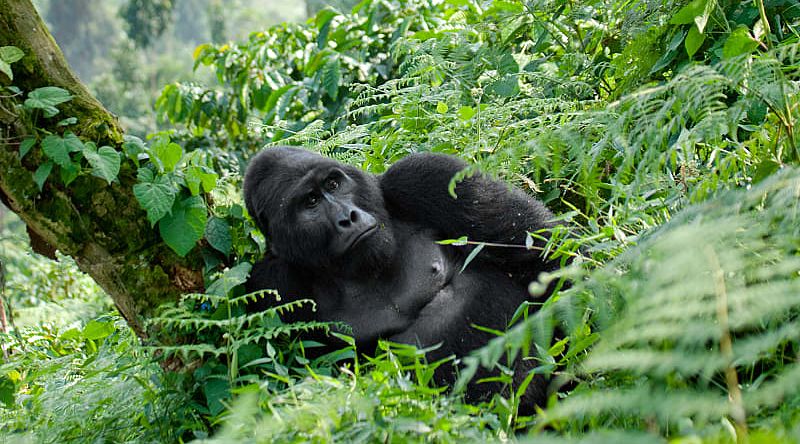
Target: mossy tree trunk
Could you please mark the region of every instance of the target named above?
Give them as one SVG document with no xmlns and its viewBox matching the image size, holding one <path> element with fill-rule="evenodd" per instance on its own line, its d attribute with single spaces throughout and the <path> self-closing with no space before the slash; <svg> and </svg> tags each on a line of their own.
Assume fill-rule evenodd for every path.
<svg viewBox="0 0 800 444">
<path fill-rule="evenodd" d="M 17 97 L 0 96 L 0 199 L 26 223 L 35 249 L 46 254 L 56 249 L 74 258 L 81 269 L 93 277 L 112 298 L 121 314 L 140 337 L 146 337 L 143 321 L 163 302 L 175 300 L 180 293 L 202 289 L 201 260 L 196 250 L 184 258 L 179 257 L 162 242 L 157 231 L 152 228 L 132 192 L 136 179 L 136 170 L 132 163 L 124 161 L 117 179 L 111 185 L 99 178 L 84 173 L 67 187 L 52 176 L 39 191 L 32 174 L 44 160 L 40 149 L 34 149 L 21 160 L 19 154 L 20 141 L 33 134 L 62 134 L 65 129 L 56 123 L 67 117 L 77 117 L 77 123 L 66 127 L 84 141 L 121 148 L 123 132 L 115 117 L 100 104 L 73 73 L 30 0 L 0 0 L 0 46 L 15 46 L 25 53 L 24 58 L 13 64 L 14 82 L 0 72 L 0 82 L 17 87 L 24 92 Z M 21 111 L 20 106 L 27 92 L 43 86 L 57 86 L 70 92 L 75 98 L 59 106 L 60 113 L 52 118 L 32 117 Z"/>
</svg>

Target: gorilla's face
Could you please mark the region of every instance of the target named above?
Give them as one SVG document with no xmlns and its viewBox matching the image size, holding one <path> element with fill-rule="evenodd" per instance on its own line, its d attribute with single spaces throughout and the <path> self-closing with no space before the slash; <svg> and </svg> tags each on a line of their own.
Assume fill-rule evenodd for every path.
<svg viewBox="0 0 800 444">
<path fill-rule="evenodd" d="M 376 180 L 356 169 L 301 149 L 282 147 L 264 151 L 252 160 L 245 176 L 245 193 L 248 210 L 261 230 L 268 237 L 273 253 L 295 264 L 311 268 L 337 268 L 360 269 L 369 264 L 383 264 L 378 259 L 390 253 L 393 243 L 391 232 L 387 224 L 388 215 Z"/>
</svg>

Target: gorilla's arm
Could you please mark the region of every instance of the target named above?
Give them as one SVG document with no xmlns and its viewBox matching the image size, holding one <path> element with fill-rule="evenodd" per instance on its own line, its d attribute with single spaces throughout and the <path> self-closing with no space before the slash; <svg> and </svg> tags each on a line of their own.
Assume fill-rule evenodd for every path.
<svg viewBox="0 0 800 444">
<path fill-rule="evenodd" d="M 437 154 L 426 153 L 410 155 L 395 164 L 380 178 L 382 191 L 391 215 L 434 229 L 445 238 L 455 238 L 466 236 L 472 241 L 508 244 L 524 247 L 527 233 L 551 226 L 553 215 L 541 202 L 506 184 L 478 174 L 466 178 L 457 184 L 455 191 L 457 198 L 453 198 L 448 192 L 448 186 L 453 176 L 466 167 L 466 163 L 454 157 Z M 510 271 L 522 273 L 531 277 L 543 270 L 555 269 L 557 264 L 547 263 L 540 256 L 542 241 L 536 241 L 533 250 L 518 248 L 487 247 L 481 252 L 480 257 L 499 262 Z"/>
<path fill-rule="evenodd" d="M 280 296 L 280 300 L 276 301 L 273 295 L 268 294 L 248 306 L 249 310 L 261 311 L 270 307 L 304 298 L 310 298 L 312 293 L 308 281 L 296 270 L 283 260 L 269 253 L 261 260 L 255 264 L 245 285 L 245 289 L 247 293 L 265 289 L 272 289 L 277 291 Z M 289 322 L 312 320 L 311 310 L 301 309 L 282 317 Z"/>
</svg>

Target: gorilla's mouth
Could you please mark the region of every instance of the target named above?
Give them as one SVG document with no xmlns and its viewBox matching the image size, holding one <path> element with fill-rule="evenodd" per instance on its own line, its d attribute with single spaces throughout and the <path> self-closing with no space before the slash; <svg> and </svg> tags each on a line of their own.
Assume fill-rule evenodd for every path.
<svg viewBox="0 0 800 444">
<path fill-rule="evenodd" d="M 354 237 L 347 248 L 347 250 L 353 248 L 364 239 L 377 230 L 378 227 L 376 223 L 363 231 Z"/>
</svg>

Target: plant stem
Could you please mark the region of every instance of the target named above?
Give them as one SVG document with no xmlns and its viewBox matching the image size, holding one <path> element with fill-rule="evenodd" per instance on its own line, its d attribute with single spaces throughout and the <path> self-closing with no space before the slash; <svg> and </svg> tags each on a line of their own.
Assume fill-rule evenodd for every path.
<svg viewBox="0 0 800 444">
<path fill-rule="evenodd" d="M 748 443 L 748 434 L 746 420 L 746 414 L 736 371 L 733 361 L 732 339 L 729 328 L 728 309 L 728 298 L 725 283 L 724 272 L 720 265 L 718 258 L 712 247 L 708 246 L 705 251 L 712 268 L 714 280 L 717 305 L 717 317 L 721 331 L 720 344 L 720 350 L 726 362 L 726 366 L 724 370 L 727 389 L 731 406 L 731 415 L 736 425 L 737 437 L 737 444 Z"/>
</svg>

